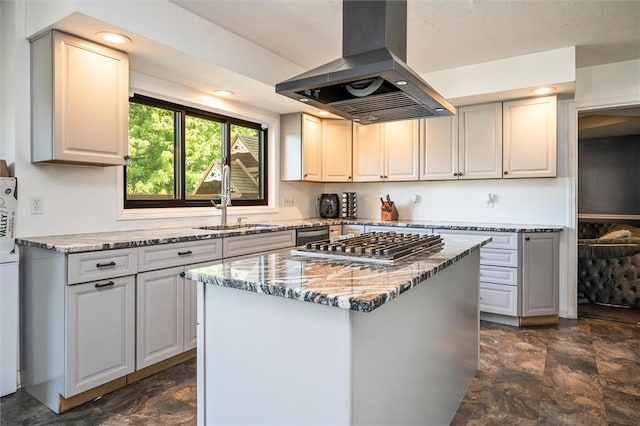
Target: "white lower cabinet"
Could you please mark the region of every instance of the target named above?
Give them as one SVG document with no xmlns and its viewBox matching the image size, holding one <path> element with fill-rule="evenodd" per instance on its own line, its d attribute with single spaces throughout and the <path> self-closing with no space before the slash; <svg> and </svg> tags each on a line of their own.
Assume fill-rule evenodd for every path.
<svg viewBox="0 0 640 426">
<path fill-rule="evenodd" d="M 135 365 L 135 276 L 128 276 L 109 280 L 66 286 L 66 305 L 65 332 L 67 340 L 65 362 L 66 377 L 64 394 L 68 397 L 90 389 L 133 372 Z"/>
<path fill-rule="evenodd" d="M 141 247 L 139 255 L 139 266 L 141 270 L 168 265 L 179 265 L 171 267 L 142 272 L 137 275 L 136 297 L 136 371 L 147 367 L 196 347 L 196 307 L 195 283 L 185 278 L 186 270 L 210 265 L 218 262 L 222 252 L 222 240 L 208 240 L 202 241 Z M 208 258 L 208 262 L 190 263 L 194 260 L 204 260 Z"/>
<path fill-rule="evenodd" d="M 141 273 L 137 276 L 136 344 L 136 369 L 141 369 L 183 352 L 184 342 L 183 338 L 184 304 L 184 278 L 179 275 L 184 271 L 184 267 L 176 267 Z"/>
<path fill-rule="evenodd" d="M 523 260 L 522 275 L 522 316 L 558 315 L 559 310 L 559 261 L 558 233 L 529 233 L 524 235 L 522 255 Z"/>
</svg>

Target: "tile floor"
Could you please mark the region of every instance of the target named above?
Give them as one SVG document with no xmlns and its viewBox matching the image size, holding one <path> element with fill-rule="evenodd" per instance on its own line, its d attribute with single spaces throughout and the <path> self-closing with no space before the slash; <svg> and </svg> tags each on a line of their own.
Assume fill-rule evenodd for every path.
<svg viewBox="0 0 640 426">
<path fill-rule="evenodd" d="M 592 319 L 575 320 L 562 320 L 558 326 L 526 328 L 521 329 L 481 322 L 481 365 L 451 425 L 640 425 L 640 325 Z M 58 416 L 21 390 L 0 400 L 0 425 L 47 425 L 52 424 L 85 425 L 168 425 L 195 424 L 195 360 L 191 360 Z"/>
</svg>

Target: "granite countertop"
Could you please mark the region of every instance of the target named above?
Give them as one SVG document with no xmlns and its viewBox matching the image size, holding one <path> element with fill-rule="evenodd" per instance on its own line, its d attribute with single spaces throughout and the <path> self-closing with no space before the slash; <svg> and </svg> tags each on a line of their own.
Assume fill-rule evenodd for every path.
<svg viewBox="0 0 640 426">
<path fill-rule="evenodd" d="M 186 273 L 188 278 L 208 284 L 233 288 L 361 312 L 370 312 L 412 288 L 490 242 L 490 237 L 452 236 L 443 236 L 444 244 L 442 250 L 427 257 L 415 256 L 400 260 L 392 265 L 383 265 L 326 259 L 309 258 L 292 254 L 289 249 L 277 252 L 191 270 Z"/>
<path fill-rule="evenodd" d="M 338 220 L 309 219 L 307 220 L 295 220 L 274 222 L 250 223 L 239 225 L 230 225 L 231 229 L 221 229 L 216 225 L 199 225 L 170 228 L 138 230 L 130 230 L 95 233 L 74 234 L 21 238 L 16 239 L 17 244 L 29 247 L 38 247 L 65 253 L 74 253 L 103 250 L 126 248 L 160 244 L 184 242 L 271 232 L 342 223 Z"/>
<path fill-rule="evenodd" d="M 437 228 L 460 230 L 504 232 L 562 232 L 563 226 L 545 225 L 498 224 L 431 221 L 395 221 L 387 222 L 376 219 L 330 219 L 312 218 L 302 219 L 268 221 L 238 225 L 231 225 L 232 229 L 220 229 L 215 225 L 199 225 L 160 229 L 128 230 L 108 232 L 60 235 L 36 237 L 19 238 L 15 241 L 21 245 L 31 247 L 38 247 L 65 253 L 73 253 L 144 246 L 151 245 L 193 241 L 279 231 L 326 225 L 338 225 L 342 224 L 388 226 L 403 228 L 407 227 L 432 229 Z M 201 229 L 208 227 L 213 229 Z"/>
<path fill-rule="evenodd" d="M 417 220 L 399 221 L 382 221 L 378 219 L 357 219 L 353 220 L 346 220 L 342 223 L 384 226 L 422 228 L 434 229 L 439 228 L 443 229 L 456 230 L 484 231 L 491 232 L 561 232 L 564 228 L 563 226 L 553 225 L 519 224 L 497 223 L 464 222 L 444 221 L 421 221 Z"/>
</svg>

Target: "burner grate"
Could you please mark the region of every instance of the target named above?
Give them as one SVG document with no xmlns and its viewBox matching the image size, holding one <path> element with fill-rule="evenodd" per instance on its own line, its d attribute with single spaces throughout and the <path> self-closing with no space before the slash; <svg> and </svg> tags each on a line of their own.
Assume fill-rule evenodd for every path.
<svg viewBox="0 0 640 426">
<path fill-rule="evenodd" d="M 433 253 L 444 245 L 440 235 L 424 234 L 400 233 L 391 232 L 379 232 L 365 233 L 358 236 L 331 241 L 327 240 L 310 243 L 292 250 L 293 254 L 311 257 L 328 258 L 377 263 L 392 264 L 397 260 L 420 253 Z"/>
</svg>

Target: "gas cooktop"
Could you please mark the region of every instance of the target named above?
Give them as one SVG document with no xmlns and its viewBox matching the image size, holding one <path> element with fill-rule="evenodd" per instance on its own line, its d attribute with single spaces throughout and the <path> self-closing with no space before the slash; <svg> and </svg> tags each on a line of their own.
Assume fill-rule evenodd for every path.
<svg viewBox="0 0 640 426">
<path fill-rule="evenodd" d="M 419 254 L 427 255 L 437 251 L 444 246 L 441 235 L 387 232 L 372 232 L 354 236 L 343 237 L 332 240 L 326 240 L 309 243 L 292 250 L 291 253 L 297 255 L 311 257 L 385 264 L 393 264 L 395 261 Z"/>
</svg>

